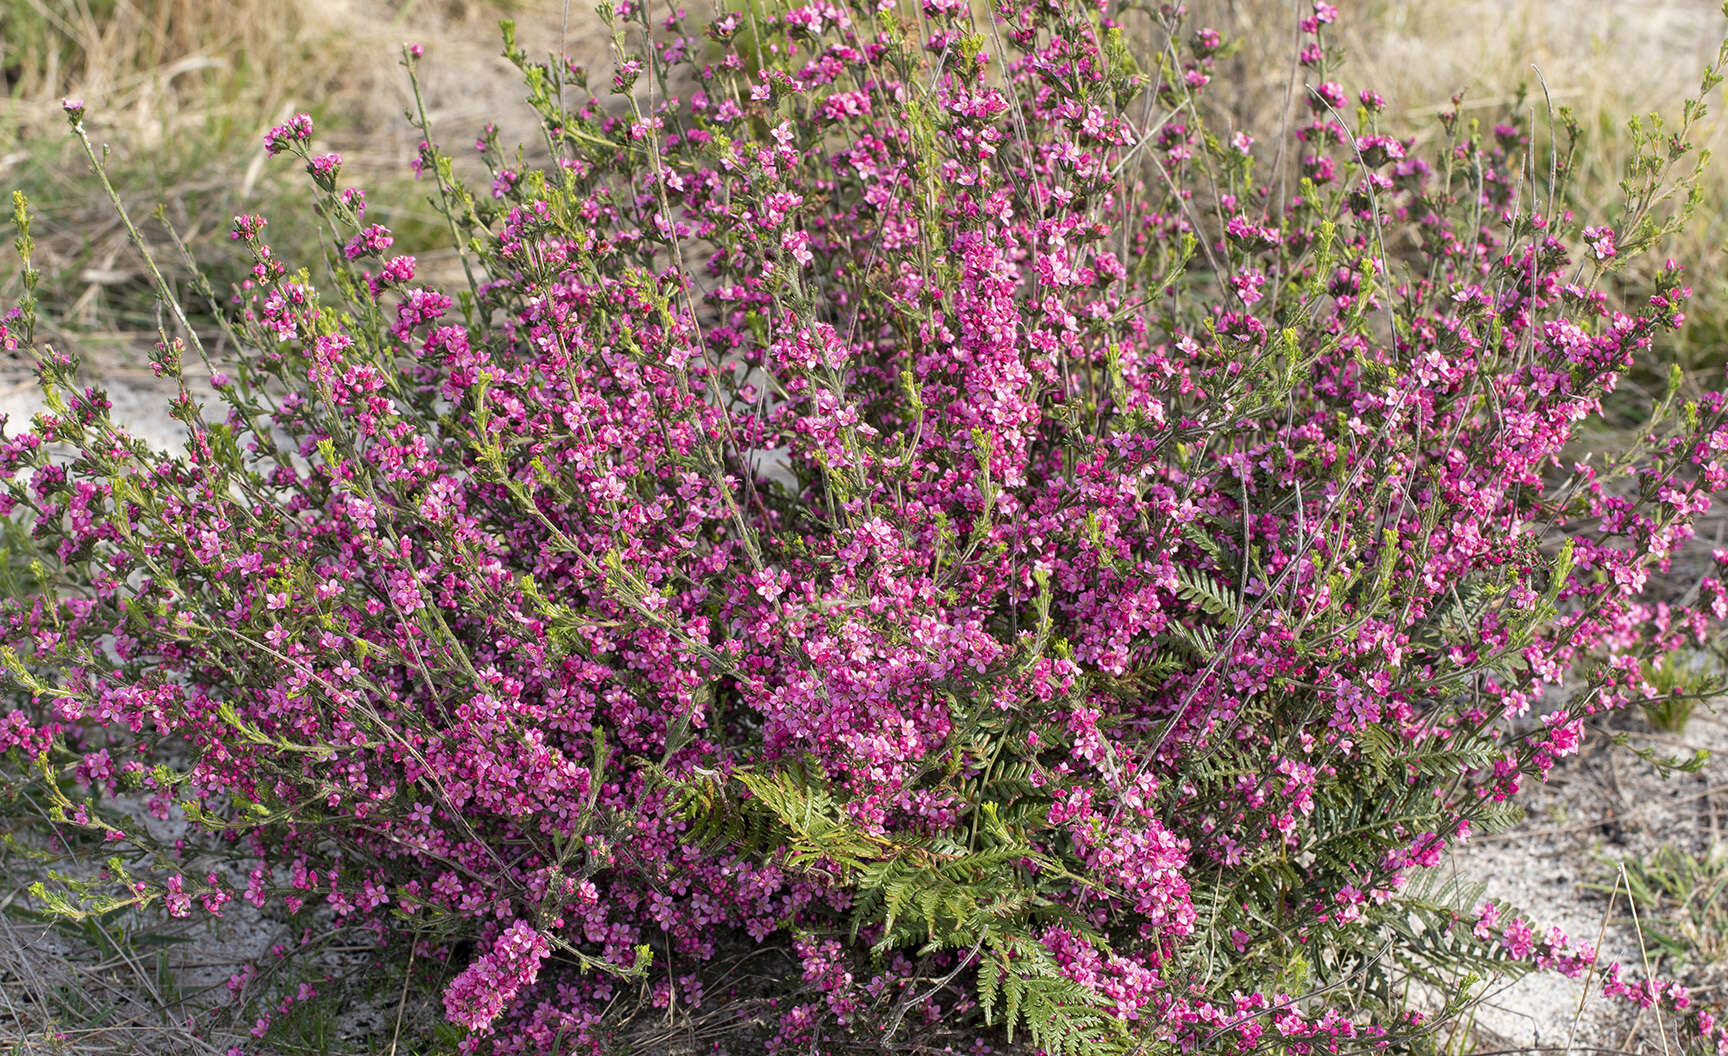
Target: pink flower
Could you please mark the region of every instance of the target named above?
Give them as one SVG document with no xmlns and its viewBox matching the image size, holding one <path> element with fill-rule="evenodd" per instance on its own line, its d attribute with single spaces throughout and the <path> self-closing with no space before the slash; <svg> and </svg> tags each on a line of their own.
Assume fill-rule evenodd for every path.
<svg viewBox="0 0 1728 1056">
<path fill-rule="evenodd" d="M 1583 228 L 1583 237 L 1590 254 L 1595 260 L 1604 261 L 1614 258 L 1617 254 L 1614 231 L 1606 226 Z"/>
<path fill-rule="evenodd" d="M 782 248 L 801 266 L 807 266 L 813 262 L 814 258 L 809 248 L 810 240 L 809 235 L 802 231 L 790 231 L 783 235 L 781 241 Z"/>
<path fill-rule="evenodd" d="M 523 987 L 532 985 L 538 976 L 541 963 L 550 953 L 551 947 L 546 937 L 523 920 L 516 920 L 499 935 L 488 952 L 475 960 L 452 981 L 444 995 L 444 1007 L 451 1020 L 476 1031 L 487 1030 Z"/>
<path fill-rule="evenodd" d="M 309 114 L 300 113 L 293 116 L 283 125 L 274 127 L 265 135 L 266 151 L 273 156 L 290 149 L 293 144 L 302 144 L 310 141 L 313 127 Z"/>
</svg>

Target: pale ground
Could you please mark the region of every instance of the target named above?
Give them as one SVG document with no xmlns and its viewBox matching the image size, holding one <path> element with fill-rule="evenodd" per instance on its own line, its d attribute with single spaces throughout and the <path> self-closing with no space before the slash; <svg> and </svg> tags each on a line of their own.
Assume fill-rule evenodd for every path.
<svg viewBox="0 0 1728 1056">
<path fill-rule="evenodd" d="M 1542 929 L 1556 925 L 1576 939 L 1599 943 L 1604 959 L 1622 962 L 1628 979 L 1644 977 L 1647 962 L 1659 977 L 1684 981 L 1704 1000 L 1720 1000 L 1723 977 L 1719 967 L 1675 964 L 1662 958 L 1651 942 L 1640 943 L 1640 928 L 1666 927 L 1663 914 L 1644 909 L 1636 927 L 1623 888 L 1609 905 L 1620 860 L 1635 862 L 1666 846 L 1701 855 L 1723 846 L 1723 810 L 1728 807 L 1728 771 L 1719 754 L 1728 747 L 1728 724 L 1701 709 L 1679 738 L 1654 732 L 1637 716 L 1620 716 L 1614 724 L 1635 743 L 1677 758 L 1699 748 L 1713 753 L 1713 760 L 1698 773 L 1666 776 L 1595 731 L 1581 756 L 1557 767 L 1546 786 L 1526 789 L 1526 822 L 1503 834 L 1476 839 L 1453 854 L 1446 867 L 1465 879 L 1486 883 L 1485 895 L 1517 906 Z M 1483 1008 L 1475 1024 L 1484 1042 L 1497 1042 L 1496 1047 L 1563 1045 L 1569 1042 L 1652 1052 L 1663 1051 L 1652 1019 L 1630 1015 L 1625 1004 L 1598 999 L 1599 979 L 1591 985 L 1591 997 L 1581 1002 L 1583 981 L 1537 972 L 1497 992 Z"/>
</svg>

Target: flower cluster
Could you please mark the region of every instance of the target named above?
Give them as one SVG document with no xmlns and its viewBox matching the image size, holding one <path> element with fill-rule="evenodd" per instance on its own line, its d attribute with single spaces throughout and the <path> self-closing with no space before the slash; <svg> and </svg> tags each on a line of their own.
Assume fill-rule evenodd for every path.
<svg viewBox="0 0 1728 1056">
<path fill-rule="evenodd" d="M 310 115 L 303 113 L 293 115 L 284 125 L 272 127 L 266 135 L 264 140 L 267 152 L 273 156 L 290 150 L 296 145 L 303 145 L 309 142 L 312 135 L 313 123 Z"/>
<path fill-rule="evenodd" d="M 486 1029 L 525 986 L 531 986 L 536 980 L 542 963 L 550 952 L 549 940 L 526 921 L 517 920 L 500 934 L 488 952 L 474 960 L 450 985 L 444 996 L 445 1011 L 451 1020 L 475 1030 Z"/>
</svg>

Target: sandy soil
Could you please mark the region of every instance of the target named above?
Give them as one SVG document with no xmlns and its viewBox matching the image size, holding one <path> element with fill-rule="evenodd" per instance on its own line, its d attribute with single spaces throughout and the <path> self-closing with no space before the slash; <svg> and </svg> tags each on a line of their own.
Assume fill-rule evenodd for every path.
<svg viewBox="0 0 1728 1056">
<path fill-rule="evenodd" d="M 1581 755 L 1558 766 L 1545 786 L 1527 789 L 1527 820 L 1508 832 L 1479 838 L 1458 849 L 1444 867 L 1465 879 L 1486 883 L 1485 895 L 1518 906 L 1542 929 L 1556 925 L 1575 938 L 1598 944 L 1604 959 L 1622 962 L 1630 979 L 1653 973 L 1688 985 L 1701 997 L 1719 997 L 1722 977 L 1715 965 L 1675 963 L 1639 933 L 1666 927 L 1675 905 L 1642 909 L 1635 923 L 1624 888 L 1614 891 L 1620 861 L 1636 866 L 1666 847 L 1701 856 L 1722 847 L 1722 811 L 1728 804 L 1728 767 L 1721 754 L 1728 746 L 1728 723 L 1701 709 L 1679 737 L 1652 732 L 1640 718 L 1621 715 L 1615 724 L 1632 746 L 1655 749 L 1667 757 L 1686 757 L 1698 749 L 1711 753 L 1711 761 L 1695 774 L 1663 773 L 1597 729 Z M 1480 1039 L 1492 1047 L 1580 1044 L 1638 1051 L 1663 1052 L 1654 1021 L 1630 1015 L 1623 1004 L 1600 999 L 1598 979 L 1583 1000 L 1584 981 L 1538 972 L 1495 991 L 1474 1023 Z"/>
</svg>

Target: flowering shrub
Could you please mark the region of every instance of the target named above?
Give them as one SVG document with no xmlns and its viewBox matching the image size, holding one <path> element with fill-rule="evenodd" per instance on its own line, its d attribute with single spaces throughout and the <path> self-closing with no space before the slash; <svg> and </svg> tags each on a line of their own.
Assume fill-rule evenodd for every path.
<svg viewBox="0 0 1728 1056">
<path fill-rule="evenodd" d="M 1633 300 L 1602 281 L 1683 221 L 1690 131 L 1704 107 L 1642 143 L 1617 214 L 1585 229 L 1563 208 L 1570 154 L 1514 117 L 1491 129 L 1445 114 L 1437 138 L 1404 138 L 1382 124 L 1380 97 L 1332 81 L 1329 4 L 1302 21 L 1305 114 L 1282 138 L 1219 126 L 1203 95 L 1223 41 L 1170 10 L 1009 0 L 981 23 L 965 5 L 930 0 L 920 8 L 822 1 L 694 21 L 618 5 L 615 73 L 592 98 L 582 69 L 534 62 L 505 35 L 545 127 L 546 165 L 507 161 L 489 132 L 478 142 L 491 190 L 472 192 L 428 129 L 417 164 L 448 220 L 467 288 L 424 286 L 302 116 L 268 134 L 268 150 L 305 163 L 333 237 L 322 284 L 272 255 L 263 217 L 237 217 L 232 236 L 252 258 L 215 416 L 181 388 L 184 451 L 153 452 L 115 427 L 100 389 L 76 387 L 73 360 L 33 341 L 27 304 L 0 335 L 37 356 L 50 411 L 0 444 L 5 506 L 31 583 L 0 605 L 13 688 L 0 746 L 67 783 L 61 818 L 114 839 L 113 892 L 37 890 L 68 914 L 167 898 L 174 913 L 238 898 L 291 915 L 316 913 L 456 963 L 443 1006 L 473 1052 L 603 1051 L 618 1036 L 612 998 L 638 984 L 658 1007 L 711 1008 L 765 1051 L 903 1051 L 1025 1035 L 1045 1051 L 1328 1049 L 1417 1043 L 1431 1021 L 1406 1003 L 1412 982 L 1459 995 L 1476 968 L 1592 971 L 1593 951 L 1430 879 L 1448 844 L 1514 819 L 1519 787 L 1577 749 L 1584 719 L 1656 695 L 1651 672 L 1728 612 L 1720 576 L 1683 601 L 1661 584 L 1727 477 L 1728 413 L 1720 392 L 1671 392 L 1631 451 L 1586 452 L 1574 442 L 1620 374 L 1681 322 L 1688 290 L 1672 262 Z M 164 859 L 100 802 L 123 787 L 215 834 Z M 1664 1005 L 1698 1039 L 1718 1036 L 1680 990 L 1613 972 L 1609 992 Z M 720 969 L 754 946 L 779 952 L 781 979 L 751 983 Z M 156 369 L 174 379 L 196 334 L 164 335 Z"/>
</svg>

